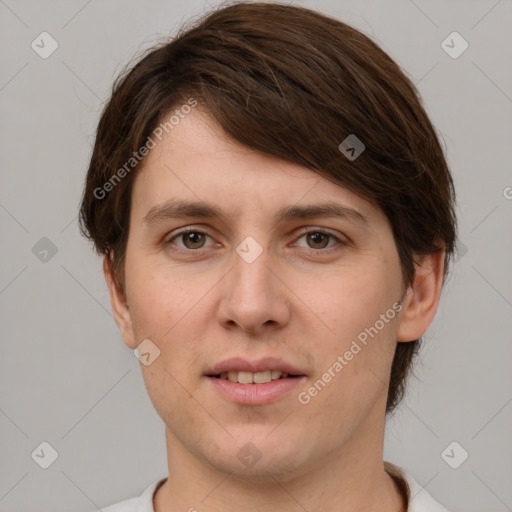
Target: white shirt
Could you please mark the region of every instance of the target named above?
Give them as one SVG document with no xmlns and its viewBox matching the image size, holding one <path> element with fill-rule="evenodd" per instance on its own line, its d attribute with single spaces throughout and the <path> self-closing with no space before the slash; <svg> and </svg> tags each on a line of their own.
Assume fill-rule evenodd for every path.
<svg viewBox="0 0 512 512">
<path fill-rule="evenodd" d="M 407 512 L 448 512 L 448 510 L 432 498 L 432 496 L 420 485 L 408 471 L 401 469 L 402 474 L 409 486 L 411 498 Z M 165 478 L 151 483 L 143 492 L 139 497 L 132 498 L 103 508 L 103 512 L 154 512 L 153 503 L 153 495 L 161 481 L 162 483 L 166 480 Z"/>
</svg>

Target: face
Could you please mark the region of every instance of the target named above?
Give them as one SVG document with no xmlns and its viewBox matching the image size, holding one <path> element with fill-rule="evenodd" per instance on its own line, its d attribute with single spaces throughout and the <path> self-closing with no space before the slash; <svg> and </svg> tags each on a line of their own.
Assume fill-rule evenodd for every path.
<svg viewBox="0 0 512 512">
<path fill-rule="evenodd" d="M 382 437 L 389 373 L 397 340 L 402 335 L 405 310 L 415 302 L 404 291 L 399 259 L 389 223 L 381 211 L 357 195 L 303 167 L 259 154 L 230 140 L 213 121 L 197 109 L 185 117 L 150 153 L 134 181 L 125 268 L 126 309 L 113 293 L 118 323 L 122 324 L 125 343 L 134 350 L 145 339 L 152 362 L 141 367 L 149 396 L 166 426 L 168 444 L 195 460 L 226 472 L 255 476 L 296 474 L 324 463 L 328 459 L 378 447 Z M 329 204 L 337 213 L 312 208 Z"/>
</svg>

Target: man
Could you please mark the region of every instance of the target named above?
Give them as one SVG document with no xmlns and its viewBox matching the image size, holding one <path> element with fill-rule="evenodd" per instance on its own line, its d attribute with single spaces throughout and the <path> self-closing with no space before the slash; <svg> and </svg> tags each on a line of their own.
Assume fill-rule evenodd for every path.
<svg viewBox="0 0 512 512">
<path fill-rule="evenodd" d="M 439 142 L 414 87 L 388 55 L 359 31 L 311 10 L 287 5 L 243 2 L 214 11 L 167 44 L 152 49 L 118 80 L 100 121 L 81 207 L 82 230 L 102 256 L 114 314 L 126 345 L 137 352 L 148 393 L 165 426 L 169 477 L 152 483 L 141 496 L 109 507 L 107 512 L 272 510 L 414 512 L 446 511 L 407 472 L 382 460 L 385 419 L 403 397 L 406 378 L 421 338 L 435 315 L 456 235 L 453 183 Z"/>
</svg>

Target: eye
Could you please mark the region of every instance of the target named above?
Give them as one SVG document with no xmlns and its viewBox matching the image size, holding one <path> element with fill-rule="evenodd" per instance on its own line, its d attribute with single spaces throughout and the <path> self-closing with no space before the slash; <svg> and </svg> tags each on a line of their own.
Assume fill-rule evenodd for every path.
<svg viewBox="0 0 512 512">
<path fill-rule="evenodd" d="M 176 247 L 178 251 L 186 252 L 195 251 L 205 248 L 205 242 L 206 238 L 211 238 L 208 234 L 192 227 L 188 227 L 176 233 L 170 238 L 165 241 L 165 245 L 172 245 Z M 340 249 L 347 244 L 336 236 L 329 232 L 318 229 L 313 229 L 309 228 L 306 232 L 301 235 L 298 240 L 305 238 L 310 250 L 317 252 L 328 253 Z M 176 244 L 175 240 L 181 241 L 183 245 Z M 328 246 L 330 240 L 336 242 Z"/>
<path fill-rule="evenodd" d="M 305 238 L 310 248 L 314 249 L 316 253 L 320 250 L 324 250 L 320 252 L 328 253 L 333 250 L 337 250 L 341 248 L 335 246 L 342 246 L 346 244 L 342 240 L 331 233 L 324 231 L 316 229 L 308 229 L 305 233 L 300 236 L 299 239 Z M 337 243 L 327 248 L 329 238 L 330 239 L 336 241 Z"/>
<path fill-rule="evenodd" d="M 206 237 L 211 238 L 207 234 L 199 230 L 192 228 L 187 228 L 182 230 L 175 234 L 172 238 L 168 239 L 165 243 L 170 244 L 177 239 L 183 242 L 184 247 L 177 245 L 178 248 L 186 250 L 194 250 L 203 248 Z"/>
</svg>

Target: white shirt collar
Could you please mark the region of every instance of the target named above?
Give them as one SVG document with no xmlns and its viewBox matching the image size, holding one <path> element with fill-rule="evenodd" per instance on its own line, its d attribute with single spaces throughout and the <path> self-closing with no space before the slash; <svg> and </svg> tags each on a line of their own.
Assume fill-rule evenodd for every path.
<svg viewBox="0 0 512 512">
<path fill-rule="evenodd" d="M 446 508 L 437 502 L 415 479 L 411 473 L 399 467 L 409 487 L 411 498 L 407 512 L 449 512 Z M 154 512 L 153 503 L 153 496 L 159 484 L 165 482 L 166 478 L 153 481 L 143 492 L 139 497 L 130 499 L 104 508 L 104 512 Z"/>
</svg>

